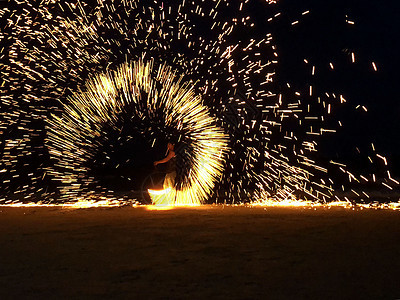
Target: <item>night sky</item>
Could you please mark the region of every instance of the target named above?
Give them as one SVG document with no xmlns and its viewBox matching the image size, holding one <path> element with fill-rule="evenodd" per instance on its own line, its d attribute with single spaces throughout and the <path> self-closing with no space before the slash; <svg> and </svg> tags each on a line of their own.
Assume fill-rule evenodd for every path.
<svg viewBox="0 0 400 300">
<path fill-rule="evenodd" d="M 310 10 L 310 14 L 304 18 L 297 26 L 278 26 L 276 37 L 281 59 L 276 79 L 283 84 L 288 81 L 301 87 L 315 81 L 316 89 L 342 93 L 348 101 L 347 107 L 355 108 L 358 104 L 367 106 L 368 111 L 348 109 L 344 112 L 337 112 L 344 125 L 343 131 L 329 138 L 323 146 L 324 151 L 338 153 L 349 161 L 357 156 L 355 148 L 367 149 L 372 141 L 378 150 L 387 155 L 394 174 L 400 176 L 400 155 L 398 149 L 400 145 L 399 135 L 400 127 L 399 119 L 400 107 L 398 92 L 398 56 L 400 45 L 398 37 L 400 32 L 399 7 L 397 1 L 385 1 L 384 3 L 376 1 L 298 1 L 282 0 L 279 5 L 287 16 L 286 24 L 296 19 L 301 11 Z M 319 71 L 317 78 L 313 81 L 303 61 L 304 58 L 316 64 Z M 351 64 L 350 52 L 356 53 L 356 64 Z M 373 72 L 372 61 L 376 62 L 379 72 Z M 330 70 L 328 62 L 335 62 L 335 71 Z M 346 24 L 346 14 L 348 19 L 354 21 L 354 25 Z"/>
</svg>

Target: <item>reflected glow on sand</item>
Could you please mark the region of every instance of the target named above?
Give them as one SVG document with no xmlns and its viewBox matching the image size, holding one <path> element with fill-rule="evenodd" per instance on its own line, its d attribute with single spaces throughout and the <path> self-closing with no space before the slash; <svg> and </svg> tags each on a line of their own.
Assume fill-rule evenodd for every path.
<svg viewBox="0 0 400 300">
<path fill-rule="evenodd" d="M 355 204 L 349 201 L 338 201 L 323 203 L 315 201 L 311 201 L 292 199 L 277 200 L 273 199 L 268 199 L 260 201 L 249 204 L 252 206 L 267 207 L 293 207 L 316 208 L 328 208 L 338 207 L 350 209 L 356 209 L 354 208 L 363 209 L 379 209 L 400 210 L 400 201 L 398 202 L 385 203 L 373 202 L 367 204 L 365 203 L 357 203 Z"/>
<path fill-rule="evenodd" d="M 292 199 L 280 200 L 270 199 L 244 204 L 211 204 L 205 205 L 180 203 L 171 198 L 175 196 L 170 188 L 165 190 L 148 190 L 152 200 L 152 204 L 148 205 L 141 205 L 134 201 L 107 199 L 103 199 L 98 201 L 94 200 L 79 200 L 75 202 L 63 203 L 21 203 L 23 202 L 1 204 L 0 207 L 13 207 L 18 208 L 41 207 L 54 207 L 72 209 L 104 208 L 130 206 L 131 207 L 144 208 L 147 210 L 168 210 L 185 208 L 194 209 L 207 209 L 211 207 L 221 207 L 225 206 L 232 207 L 237 207 L 292 208 L 306 208 L 310 209 L 315 208 L 329 209 L 331 208 L 358 209 L 373 209 L 396 210 L 400 211 L 400 201 L 387 203 L 372 202 L 367 204 L 359 203 L 354 204 L 349 201 L 338 201 L 326 203 Z"/>
</svg>

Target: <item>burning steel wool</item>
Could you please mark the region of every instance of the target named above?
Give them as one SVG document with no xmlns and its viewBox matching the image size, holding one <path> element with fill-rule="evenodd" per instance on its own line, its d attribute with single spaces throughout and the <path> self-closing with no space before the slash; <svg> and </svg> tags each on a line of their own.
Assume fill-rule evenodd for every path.
<svg viewBox="0 0 400 300">
<path fill-rule="evenodd" d="M 174 188 L 161 191 L 149 187 L 152 200 L 156 204 L 195 205 L 206 202 L 253 203 L 270 205 L 274 203 L 328 203 L 332 201 L 352 202 L 353 197 L 360 201 L 370 197 L 360 184 L 373 183 L 390 190 L 399 184 L 388 172 L 386 158 L 374 150 L 368 158 L 371 163 L 377 161 L 385 163 L 385 178 L 378 180 L 375 173 L 358 175 L 341 162 L 332 160 L 325 161 L 319 157 L 319 139 L 340 129 L 342 125 L 332 112 L 347 101 L 340 93 L 322 91 L 310 84 L 302 91 L 287 83 L 283 88 L 274 82 L 280 58 L 274 36 L 270 31 L 272 24 L 283 15 L 274 8 L 276 1 L 186 1 L 88 1 L 74 0 L 64 1 L 10 1 L 8 7 L 0 10 L 1 74 L 1 138 L 2 156 L 0 171 L 2 182 L 0 204 L 39 203 L 64 203 L 105 200 L 135 203 L 136 197 L 123 196 L 107 184 L 108 173 L 100 181 L 98 169 L 135 182 L 121 171 L 132 167 L 132 159 L 120 149 L 140 138 L 150 151 L 164 140 L 174 137 L 185 146 L 181 173 Z M 296 26 L 311 13 L 305 10 L 289 26 Z M 312 76 L 317 76 L 317 67 L 310 61 L 304 60 Z M 254 13 L 261 9 L 265 15 L 262 19 Z M 350 51 L 351 63 L 356 63 L 355 53 Z M 328 68 L 333 71 L 336 66 L 331 62 Z M 374 72 L 380 66 L 372 62 Z M 347 188 L 342 178 L 350 184 Z"/>
<path fill-rule="evenodd" d="M 187 83 L 182 83 L 182 76 L 178 78 L 169 68 L 161 64 L 156 72 L 151 62 L 146 63 L 140 61 L 132 63 L 125 63 L 115 71 L 97 75 L 87 83 L 85 91 L 81 91 L 68 98 L 68 103 L 64 108 L 65 114 L 49 121 L 49 153 L 58 161 L 57 166 L 61 171 L 54 170 L 53 176 L 61 181 L 64 185 L 62 192 L 67 198 L 76 197 L 84 184 L 90 186 L 91 180 L 85 175 L 88 171 L 85 166 L 86 162 L 92 160 L 98 149 L 104 141 L 104 124 L 112 127 L 117 126 L 118 115 L 129 109 L 133 115 L 131 118 L 138 116 L 142 119 L 149 119 L 152 124 L 161 121 L 164 128 L 179 128 L 178 133 L 184 132 L 184 141 L 194 147 L 190 171 L 183 179 L 179 189 L 171 188 L 161 197 L 153 193 L 151 195 L 155 204 L 191 205 L 201 204 L 210 195 L 215 183 L 222 174 L 224 157 L 227 150 L 227 138 L 222 129 L 215 125 L 215 121 L 209 114 L 208 110 L 201 102 L 201 98 L 194 94 L 193 88 Z M 81 182 L 80 178 L 86 178 L 85 183 Z"/>
</svg>

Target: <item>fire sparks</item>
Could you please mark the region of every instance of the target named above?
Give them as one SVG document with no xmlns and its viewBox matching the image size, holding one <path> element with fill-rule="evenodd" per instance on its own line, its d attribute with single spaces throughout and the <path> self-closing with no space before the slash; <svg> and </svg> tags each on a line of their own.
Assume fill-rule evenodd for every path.
<svg viewBox="0 0 400 300">
<path fill-rule="evenodd" d="M 8 62 L 1 66 L 1 131 L 3 152 L 0 173 L 3 183 L 1 203 L 7 204 L 33 201 L 50 203 L 107 198 L 112 201 L 120 198 L 98 183 L 92 171 L 96 156 L 109 141 L 108 132 L 121 132 L 126 123 L 143 122 L 149 127 L 163 125 L 170 135 L 177 134 L 191 148 L 186 171 L 178 187 L 158 192 L 150 189 L 151 198 L 155 204 L 198 205 L 213 196 L 217 202 L 264 202 L 296 203 L 301 200 L 324 203 L 337 200 L 337 185 L 330 173 L 333 168 L 352 182 L 378 182 L 376 175 L 355 175 L 342 163 L 321 162 L 318 158 L 320 137 L 336 132 L 343 125 L 339 119 L 336 128 L 326 121 L 334 116 L 336 108 L 346 102 L 343 95 L 318 90 L 317 86 L 309 84 L 304 90 L 298 90 L 289 83 L 279 88 L 273 85 L 280 56 L 269 26 L 283 14 L 270 9 L 277 1 L 267 0 L 264 4 L 266 17 L 262 24 L 251 12 L 251 1 L 174 1 L 170 3 L 162 1 L 99 1 L 95 4 L 76 0 L 67 2 L 43 1 L 38 5 L 35 1 L 17 2 L 0 11 L 2 23 L 0 57 Z M 287 23 L 295 28 L 302 26 L 302 18 L 307 18 L 313 13 L 307 10 Z M 310 74 L 315 78 L 323 67 L 305 58 Z M 388 166 L 386 159 L 374 150 L 368 158 L 373 164 L 382 161 Z M 389 190 L 399 183 L 388 174 L 388 178 L 379 184 Z M 339 61 L 335 60 L 323 66 L 333 73 L 340 68 Z M 357 63 L 361 58 L 351 51 L 351 63 Z M 353 190 L 358 197 L 369 197 L 367 192 Z M 147 129 L 154 145 L 153 129 Z M 347 23 L 355 27 L 355 22 L 346 18 Z M 376 63 L 372 62 L 373 71 L 378 71 Z M 117 162 L 115 169 L 125 162 Z M 366 112 L 366 106 L 359 106 Z"/>
<path fill-rule="evenodd" d="M 189 173 L 184 179 L 179 189 L 168 190 L 160 197 L 153 197 L 155 204 L 193 205 L 202 203 L 211 192 L 215 182 L 221 175 L 223 167 L 223 159 L 227 150 L 227 137 L 222 130 L 215 125 L 215 120 L 210 116 L 206 107 L 201 104 L 201 98 L 195 94 L 192 87 L 187 83 L 182 83 L 182 76 L 178 78 L 169 67 L 162 65 L 155 71 L 151 62 L 146 63 L 140 61 L 122 64 L 116 71 L 105 74 L 99 74 L 86 84 L 86 90 L 77 93 L 68 98 L 68 104 L 64 105 L 65 114 L 60 117 L 55 116 L 49 120 L 49 153 L 58 161 L 57 165 L 62 171 L 53 170 L 49 173 L 64 184 L 63 195 L 69 199 L 73 198 L 83 190 L 83 186 L 93 183 L 87 175 L 86 162 L 92 159 L 104 137 L 103 126 L 116 126 L 114 122 L 122 112 L 129 108 L 134 116 L 128 115 L 129 118 L 139 115 L 142 119 L 147 118 L 163 122 L 162 126 L 166 128 L 178 126 L 185 132 L 185 142 L 194 146 L 194 152 Z M 88 191 L 87 197 L 93 192 Z M 119 93 L 124 96 L 118 97 Z"/>
</svg>

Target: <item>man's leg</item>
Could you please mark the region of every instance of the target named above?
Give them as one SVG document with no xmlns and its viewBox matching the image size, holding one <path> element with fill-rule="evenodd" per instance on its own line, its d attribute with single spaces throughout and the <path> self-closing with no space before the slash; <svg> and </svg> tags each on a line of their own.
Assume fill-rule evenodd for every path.
<svg viewBox="0 0 400 300">
<path fill-rule="evenodd" d="M 165 177 L 163 185 L 163 189 L 172 188 L 174 188 L 175 184 L 175 182 L 176 172 L 170 172 L 172 173 L 167 173 Z"/>
</svg>

